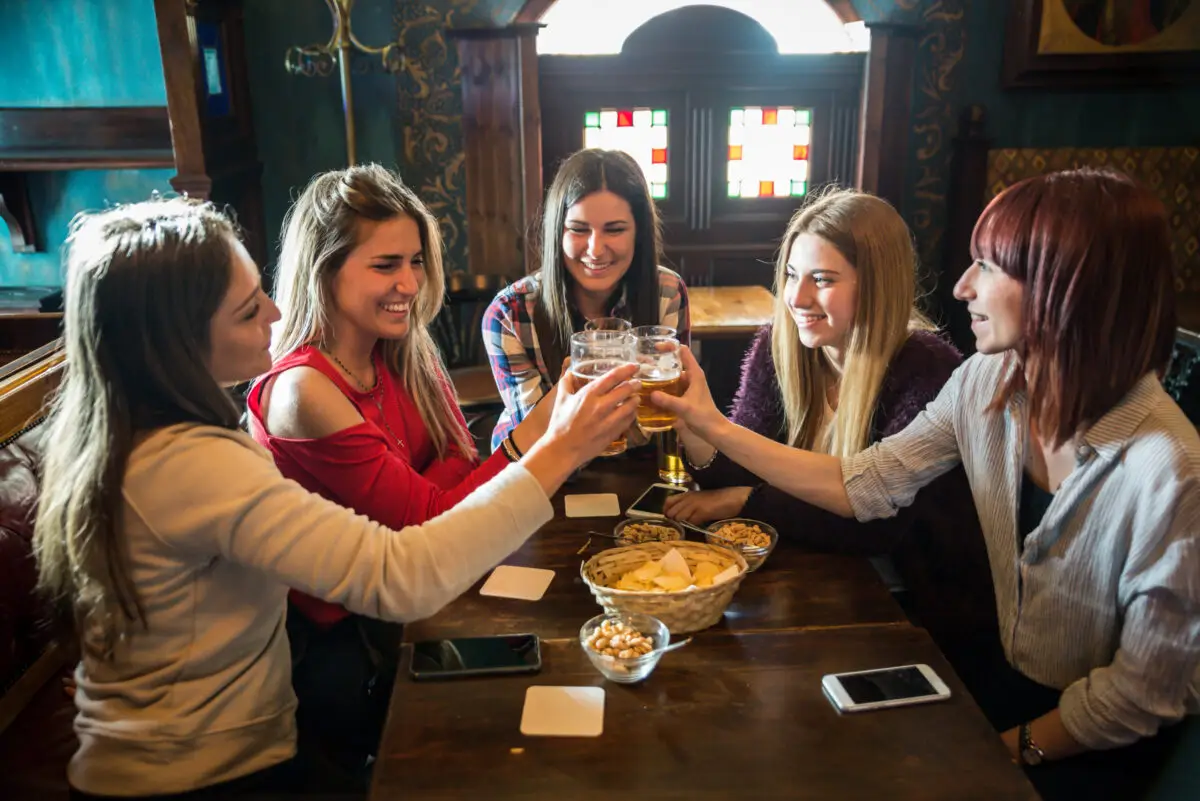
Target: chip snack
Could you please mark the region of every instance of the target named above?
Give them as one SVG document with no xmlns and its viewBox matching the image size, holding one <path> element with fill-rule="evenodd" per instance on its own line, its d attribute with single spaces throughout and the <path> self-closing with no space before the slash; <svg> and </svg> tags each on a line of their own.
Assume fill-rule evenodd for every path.
<svg viewBox="0 0 1200 801">
<path fill-rule="evenodd" d="M 640 566 L 621 575 L 616 582 L 605 585 L 616 589 L 638 592 L 676 592 L 694 587 L 701 588 L 713 586 L 738 575 L 739 568 L 736 564 L 722 570 L 711 562 L 699 562 L 693 570 L 680 552 L 672 547 L 661 559 L 646 562 Z"/>
</svg>

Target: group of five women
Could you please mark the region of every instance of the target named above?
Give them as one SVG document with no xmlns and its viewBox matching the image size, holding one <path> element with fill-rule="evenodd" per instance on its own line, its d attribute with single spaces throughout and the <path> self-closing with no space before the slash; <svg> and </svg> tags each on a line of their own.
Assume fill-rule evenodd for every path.
<svg viewBox="0 0 1200 801">
<path fill-rule="evenodd" d="M 580 387 L 563 366 L 571 334 L 599 316 L 689 330 L 686 287 L 661 261 L 659 219 L 639 166 L 621 152 L 582 150 L 563 163 L 545 199 L 539 271 L 502 290 L 484 315 L 484 344 L 505 405 L 486 458 L 477 453 L 428 327 L 442 305 L 444 275 L 438 223 L 395 174 L 371 164 L 316 176 L 287 215 L 272 300 L 230 220 L 209 205 L 162 199 L 80 216 L 70 236 L 66 288 L 67 372 L 50 420 L 36 533 L 41 587 L 55 598 L 82 646 L 76 695 L 79 748 L 68 773 L 76 797 L 220 797 L 294 785 L 297 739 L 353 773 L 368 764 L 382 726 L 401 623 L 426 617 L 460 594 L 551 518 L 550 495 L 622 432 L 637 434 L 632 366 Z M 1200 644 L 1200 438 L 1158 383 L 1173 341 L 1172 267 L 1164 211 L 1149 192 L 1114 172 L 1075 171 L 1024 181 L 1001 194 L 980 218 L 955 296 L 968 304 L 979 353 L 965 361 L 916 308 L 915 258 L 909 229 L 886 201 L 849 189 L 821 192 L 795 214 L 779 248 L 774 321 L 753 339 L 730 416 L 714 407 L 702 370 L 685 348 L 686 394 L 655 399 L 679 414 L 678 432 L 702 489 L 673 499 L 667 514 L 693 523 L 742 514 L 773 523 L 802 547 L 874 554 L 929 531 L 978 543 L 990 566 L 1000 627 L 983 638 L 996 652 L 959 669 L 1019 762 L 1046 793 L 1112 788 L 1102 761 L 1073 755 L 1119 748 L 1150 766 L 1170 738 L 1155 734 L 1195 711 Z M 249 381 L 246 434 L 226 388 Z"/>
</svg>

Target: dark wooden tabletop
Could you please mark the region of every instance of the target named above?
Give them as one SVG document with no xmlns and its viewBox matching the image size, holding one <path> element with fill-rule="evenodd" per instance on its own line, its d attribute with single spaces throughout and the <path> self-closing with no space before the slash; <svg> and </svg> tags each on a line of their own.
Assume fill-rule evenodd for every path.
<svg viewBox="0 0 1200 801">
<path fill-rule="evenodd" d="M 907 624 L 725 635 L 701 632 L 689 646 L 664 656 L 656 671 L 642 684 L 626 686 L 603 681 L 574 640 L 544 641 L 541 674 L 416 683 L 407 678 L 410 646 L 406 647 L 374 775 L 371 799 L 665 799 L 793 798 L 798 799 L 924 799 L 1037 799 L 1036 794 L 927 635 Z M 950 686 L 953 697 L 946 702 L 852 715 L 839 715 L 821 692 L 821 677 L 828 673 L 911 663 L 929 663 Z M 605 689 L 604 732 L 597 738 L 526 737 L 519 730 L 526 688 L 537 685 L 596 686 Z"/>
<path fill-rule="evenodd" d="M 553 569 L 557 572 L 544 597 L 536 602 L 480 596 L 481 581 L 431 619 L 410 624 L 405 629 L 406 641 L 531 631 L 546 639 L 575 637 L 583 623 L 602 611 L 579 575 L 582 562 L 599 552 L 617 545 L 613 539 L 586 533 L 591 530 L 610 532 L 623 517 L 595 518 L 567 518 L 564 514 L 564 494 L 613 492 L 624 510 L 656 479 L 653 459 L 624 458 L 595 460 L 552 500 L 556 516 L 503 564 Z M 762 567 L 744 580 L 716 631 L 749 631 L 904 622 L 907 618 L 865 558 L 808 553 L 785 541 L 780 543 Z"/>
</svg>

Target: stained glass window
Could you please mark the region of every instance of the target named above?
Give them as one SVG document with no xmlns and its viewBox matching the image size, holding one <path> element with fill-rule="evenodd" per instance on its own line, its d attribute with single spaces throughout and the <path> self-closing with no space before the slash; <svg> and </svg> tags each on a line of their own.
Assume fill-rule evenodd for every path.
<svg viewBox="0 0 1200 801">
<path fill-rule="evenodd" d="M 668 114 L 666 109 L 637 108 L 623 109 L 606 108 L 584 113 L 584 147 L 589 148 L 599 148 L 621 150 L 629 154 L 642 168 L 650 187 L 651 195 L 658 200 L 668 198 Z"/>
<path fill-rule="evenodd" d="M 809 178 L 809 148 L 811 136 L 811 110 L 791 107 L 745 107 L 731 109 L 728 142 L 727 169 L 728 196 L 744 198 L 765 197 L 796 197 L 806 195 Z"/>
</svg>

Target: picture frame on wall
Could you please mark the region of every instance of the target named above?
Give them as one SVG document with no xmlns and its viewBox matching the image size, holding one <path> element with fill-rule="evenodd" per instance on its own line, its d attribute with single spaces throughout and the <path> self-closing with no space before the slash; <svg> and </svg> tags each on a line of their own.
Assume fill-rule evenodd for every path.
<svg viewBox="0 0 1200 801">
<path fill-rule="evenodd" d="M 1007 88 L 1030 87 L 1075 89 L 1164 85 L 1200 82 L 1200 0 L 1011 0 L 1006 39 L 1003 79 Z"/>
</svg>

